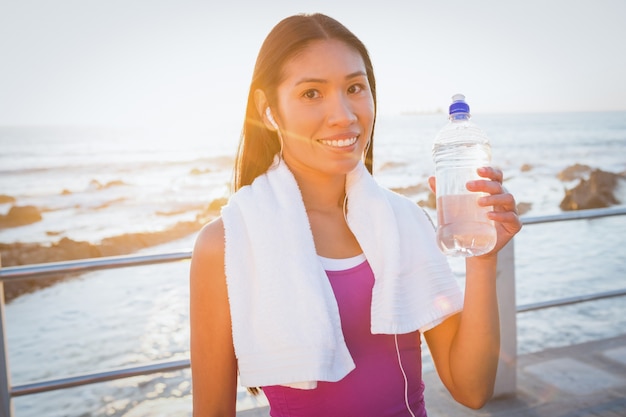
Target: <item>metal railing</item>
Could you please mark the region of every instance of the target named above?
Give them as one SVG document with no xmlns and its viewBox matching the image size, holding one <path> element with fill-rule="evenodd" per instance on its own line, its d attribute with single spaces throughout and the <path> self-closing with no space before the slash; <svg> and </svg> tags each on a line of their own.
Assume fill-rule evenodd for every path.
<svg viewBox="0 0 626 417">
<path fill-rule="evenodd" d="M 12 398 L 27 395 L 142 375 L 175 371 L 189 368 L 190 363 L 189 359 L 156 363 L 64 378 L 41 381 L 11 387 L 8 369 L 5 333 L 4 290 L 4 282 L 28 278 L 31 279 L 71 273 L 82 273 L 91 271 L 190 260 L 192 251 L 181 251 L 171 253 L 106 257 L 82 260 L 2 268 L 0 263 L 0 417 L 13 417 Z M 626 205 L 605 209 L 583 210 L 544 216 L 522 217 L 523 224 L 526 225 L 626 215 Z M 626 296 L 626 288 L 616 290 L 521 305 L 514 308 L 514 314 L 524 312 L 622 296 Z M 511 267 L 514 271 L 514 257 L 511 244 Z"/>
<path fill-rule="evenodd" d="M 529 225 L 540 224 L 557 222 L 579 220 L 587 220 L 606 217 L 626 215 L 626 206 L 615 206 L 617 207 L 571 211 L 549 215 L 526 217 L 522 217 L 523 225 Z M 580 303 L 622 296 L 626 295 L 626 288 L 616 290 L 601 292 L 557 299 L 546 301 L 519 305 L 515 308 L 517 313 L 529 312 L 547 308 L 558 307 Z"/>
</svg>

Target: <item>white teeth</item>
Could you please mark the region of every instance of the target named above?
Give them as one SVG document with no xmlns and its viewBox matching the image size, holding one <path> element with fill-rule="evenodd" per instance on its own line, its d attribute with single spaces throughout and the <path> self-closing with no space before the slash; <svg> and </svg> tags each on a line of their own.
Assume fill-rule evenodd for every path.
<svg viewBox="0 0 626 417">
<path fill-rule="evenodd" d="M 357 137 L 353 137 L 353 138 L 337 140 L 321 140 L 320 142 L 326 145 L 334 147 L 345 147 L 353 145 L 357 141 Z"/>
</svg>

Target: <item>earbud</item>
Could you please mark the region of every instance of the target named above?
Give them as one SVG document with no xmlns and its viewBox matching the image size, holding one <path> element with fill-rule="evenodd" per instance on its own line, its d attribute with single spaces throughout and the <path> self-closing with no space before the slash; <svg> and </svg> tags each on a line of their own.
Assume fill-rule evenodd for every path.
<svg viewBox="0 0 626 417">
<path fill-rule="evenodd" d="M 265 113 L 266 116 L 271 125 L 277 130 L 279 130 L 279 128 L 272 115 L 272 113 L 270 107 L 267 107 Z"/>
</svg>

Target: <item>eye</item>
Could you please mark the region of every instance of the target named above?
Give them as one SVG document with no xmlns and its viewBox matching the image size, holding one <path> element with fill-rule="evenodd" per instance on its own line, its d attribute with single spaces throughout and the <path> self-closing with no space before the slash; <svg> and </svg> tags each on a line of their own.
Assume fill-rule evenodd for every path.
<svg viewBox="0 0 626 417">
<path fill-rule="evenodd" d="M 354 84 L 350 86 L 349 85 L 348 92 L 350 94 L 357 94 L 365 90 L 366 88 L 366 86 L 360 83 L 356 84 Z"/>
<path fill-rule="evenodd" d="M 302 93 L 302 97 L 309 99 L 314 99 L 320 97 L 320 94 L 318 90 L 314 89 L 311 89 L 307 90 Z"/>
</svg>

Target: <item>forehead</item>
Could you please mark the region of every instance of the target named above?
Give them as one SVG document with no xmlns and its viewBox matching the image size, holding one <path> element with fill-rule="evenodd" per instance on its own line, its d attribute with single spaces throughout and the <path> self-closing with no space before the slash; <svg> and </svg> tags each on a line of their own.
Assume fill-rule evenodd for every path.
<svg viewBox="0 0 626 417">
<path fill-rule="evenodd" d="M 310 43 L 302 50 L 285 63 L 283 70 L 283 81 L 288 83 L 293 82 L 301 78 L 330 79 L 334 77 L 341 77 L 358 72 L 366 72 L 364 61 L 357 50 L 344 42 L 339 40 L 331 39 L 329 40 L 317 40 Z"/>
</svg>

